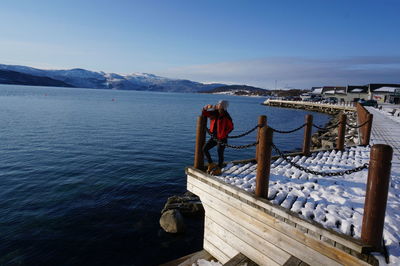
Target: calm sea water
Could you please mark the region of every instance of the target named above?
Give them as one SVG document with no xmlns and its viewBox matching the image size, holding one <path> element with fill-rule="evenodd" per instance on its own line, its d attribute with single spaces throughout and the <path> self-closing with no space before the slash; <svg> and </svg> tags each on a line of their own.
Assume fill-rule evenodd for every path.
<svg viewBox="0 0 400 266">
<path fill-rule="evenodd" d="M 185 192 L 185 180 L 184 167 L 193 164 L 193 158 L 196 120 L 204 104 L 213 103 L 222 98 L 230 100 L 229 111 L 235 123 L 234 134 L 239 134 L 255 126 L 259 115 L 267 115 L 269 124 L 278 129 L 291 129 L 304 123 L 305 111 L 262 107 L 263 98 L 167 93 L 16 86 L 0 85 L 0 265 L 154 265 L 168 261 L 201 249 L 203 229 L 201 220 L 192 219 L 187 233 L 183 235 L 171 235 L 163 232 L 159 226 L 160 212 L 168 196 Z M 284 150 L 301 149 L 302 131 L 289 135 L 275 135 L 274 142 Z M 226 150 L 226 161 L 254 157 L 254 148 L 247 150 Z M 232 144 L 245 144 L 254 142 L 255 138 L 254 134 L 244 138 L 232 140 Z M 314 121 L 321 125 L 328 121 L 329 116 L 314 113 Z"/>
</svg>

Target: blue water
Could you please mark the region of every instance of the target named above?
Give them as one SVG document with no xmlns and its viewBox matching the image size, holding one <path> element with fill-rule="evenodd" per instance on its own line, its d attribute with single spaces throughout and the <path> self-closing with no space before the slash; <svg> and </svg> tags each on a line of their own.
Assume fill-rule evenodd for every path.
<svg viewBox="0 0 400 266">
<path fill-rule="evenodd" d="M 269 125 L 279 129 L 290 129 L 303 124 L 306 111 L 265 107 L 260 104 L 264 99 L 244 97 L 192 94 L 164 93 L 63 88 L 12 86 L 0 85 L 0 265 L 155 265 L 202 249 L 202 219 L 191 219 L 187 234 L 181 235 L 171 235 L 163 232 L 158 225 L 161 210 L 168 196 L 185 192 L 185 180 L 184 167 L 193 164 L 196 120 L 204 104 L 213 103 L 222 98 L 230 100 L 229 111 L 235 123 L 235 129 L 232 134 L 239 134 L 255 126 L 259 115 L 267 115 Z M 290 135 L 275 134 L 273 142 L 286 151 L 301 149 L 303 130 Z M 226 150 L 226 160 L 234 160 L 254 157 L 254 148 L 247 150 Z M 243 138 L 232 140 L 231 144 L 247 144 L 255 141 L 255 134 Z M 328 121 L 329 116 L 313 113 L 315 123 L 322 125 Z"/>
</svg>

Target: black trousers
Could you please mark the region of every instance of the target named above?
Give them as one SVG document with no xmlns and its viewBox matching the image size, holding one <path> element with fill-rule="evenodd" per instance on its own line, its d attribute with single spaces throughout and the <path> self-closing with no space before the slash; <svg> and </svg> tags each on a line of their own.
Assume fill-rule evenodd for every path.
<svg viewBox="0 0 400 266">
<path fill-rule="evenodd" d="M 216 146 L 217 146 L 218 158 L 218 166 L 222 168 L 224 160 L 224 155 L 225 145 L 221 145 L 227 143 L 227 139 L 220 140 L 219 143 L 215 140 L 212 138 L 210 138 L 207 143 L 203 146 L 203 152 L 207 159 L 209 164 L 213 162 L 213 161 L 209 152 L 209 150 Z"/>
</svg>

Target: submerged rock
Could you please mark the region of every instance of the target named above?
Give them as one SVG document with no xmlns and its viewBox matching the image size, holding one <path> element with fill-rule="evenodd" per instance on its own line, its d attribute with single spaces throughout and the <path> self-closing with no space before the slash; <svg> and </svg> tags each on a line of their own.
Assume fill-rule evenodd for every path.
<svg viewBox="0 0 400 266">
<path fill-rule="evenodd" d="M 164 231 L 171 233 L 180 233 L 184 232 L 186 227 L 185 222 L 183 216 L 195 217 L 204 215 L 204 209 L 200 200 L 199 197 L 190 192 L 186 192 L 184 195 L 180 196 L 176 195 L 169 197 L 164 207 L 161 211 L 162 215 L 160 219 L 160 224 Z"/>
<path fill-rule="evenodd" d="M 191 215 L 189 216 L 203 215 L 204 213 L 204 209 L 200 200 L 199 197 L 190 192 L 186 192 L 183 196 L 179 196 L 175 195 L 176 196 L 169 197 L 161 213 L 163 213 L 168 210 L 174 209 L 178 209 L 183 215 Z"/>
<path fill-rule="evenodd" d="M 160 225 L 164 230 L 165 231 L 169 233 L 181 233 L 185 232 L 186 226 L 184 222 L 183 218 L 179 210 L 173 209 L 174 210 L 169 210 L 164 212 L 161 217 L 159 223 L 160 221 Z"/>
</svg>

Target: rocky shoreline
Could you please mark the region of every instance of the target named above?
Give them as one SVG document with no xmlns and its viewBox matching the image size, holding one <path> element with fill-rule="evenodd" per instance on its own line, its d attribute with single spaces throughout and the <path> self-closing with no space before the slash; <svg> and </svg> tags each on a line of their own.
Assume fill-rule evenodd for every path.
<svg viewBox="0 0 400 266">
<path fill-rule="evenodd" d="M 311 142 L 311 150 L 320 149 L 332 149 L 336 148 L 336 143 L 338 136 L 338 126 L 334 126 L 339 123 L 339 121 L 341 114 L 345 114 L 347 117 L 347 124 L 354 126 L 358 125 L 357 124 L 357 116 L 355 112 L 344 111 L 346 112 L 337 112 L 333 115 L 331 119 L 323 128 L 329 128 L 327 129 L 320 129 L 312 135 Z M 357 145 L 359 142 L 358 132 L 357 129 L 346 126 L 345 137 L 345 146 L 350 146 Z"/>
</svg>

